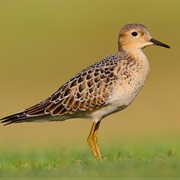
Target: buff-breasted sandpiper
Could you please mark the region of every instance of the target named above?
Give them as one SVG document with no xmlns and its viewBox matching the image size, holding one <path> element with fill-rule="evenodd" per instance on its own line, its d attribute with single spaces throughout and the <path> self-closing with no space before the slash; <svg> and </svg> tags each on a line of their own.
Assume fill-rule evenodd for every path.
<svg viewBox="0 0 180 180">
<path fill-rule="evenodd" d="M 0 121 L 6 125 L 13 123 L 40 121 L 62 121 L 73 118 L 88 118 L 92 119 L 92 126 L 87 141 L 94 156 L 97 160 L 102 158 L 97 142 L 97 133 L 101 120 L 105 117 L 113 113 L 121 110 L 130 105 L 144 84 L 149 74 L 150 68 L 148 60 L 144 54 L 142 49 L 150 45 L 155 45 L 162 46 L 166 48 L 170 48 L 169 46 L 152 38 L 146 27 L 140 24 L 128 24 L 121 28 L 118 38 L 118 53 L 111 55 L 92 65 L 86 68 L 77 74 L 63 85 L 51 96 L 45 100 L 33 106 L 15 114 L 2 118 Z"/>
</svg>

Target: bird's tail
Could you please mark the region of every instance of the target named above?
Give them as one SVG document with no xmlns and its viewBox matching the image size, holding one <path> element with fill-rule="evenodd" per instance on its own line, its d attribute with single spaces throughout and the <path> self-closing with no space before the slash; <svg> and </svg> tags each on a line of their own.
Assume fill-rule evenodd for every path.
<svg viewBox="0 0 180 180">
<path fill-rule="evenodd" d="M 31 107 L 26 109 L 23 111 L 7 116 L 1 119 L 0 120 L 1 123 L 4 123 L 4 125 L 8 125 L 14 123 L 28 122 L 39 121 L 36 119 L 40 119 L 39 120 L 43 118 L 43 117 L 49 115 L 47 114 L 50 114 L 45 111 L 47 107 L 48 107 L 50 103 L 49 99 L 48 99 L 44 101 Z"/>
</svg>

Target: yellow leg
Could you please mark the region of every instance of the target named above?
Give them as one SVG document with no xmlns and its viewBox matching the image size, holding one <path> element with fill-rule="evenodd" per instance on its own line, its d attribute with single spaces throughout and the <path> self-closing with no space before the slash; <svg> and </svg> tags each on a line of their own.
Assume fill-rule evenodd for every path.
<svg viewBox="0 0 180 180">
<path fill-rule="evenodd" d="M 98 145 L 97 136 L 97 132 L 100 124 L 100 120 L 99 122 L 95 123 L 97 122 L 93 122 L 90 133 L 88 137 L 87 141 L 94 156 L 96 160 L 101 160 L 102 158 L 102 156 L 99 149 Z"/>
</svg>

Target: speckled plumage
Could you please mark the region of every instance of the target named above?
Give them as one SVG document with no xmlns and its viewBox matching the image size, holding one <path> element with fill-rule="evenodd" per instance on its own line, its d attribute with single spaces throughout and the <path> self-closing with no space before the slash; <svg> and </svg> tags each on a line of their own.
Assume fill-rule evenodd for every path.
<svg viewBox="0 0 180 180">
<path fill-rule="evenodd" d="M 154 44 L 168 48 L 170 47 L 152 38 L 145 26 L 138 24 L 128 24 L 121 29 L 118 40 L 118 47 L 119 53 L 111 55 L 88 67 L 77 74 L 63 85 L 50 97 L 38 104 L 18 113 L 2 118 L 1 122 L 6 124 L 37 121 L 61 121 L 72 118 L 91 118 L 93 121 L 93 125 L 88 140 L 89 145 L 96 159 L 102 159 L 97 143 L 97 139 L 96 135 L 100 122 L 105 116 L 123 109 L 129 105 L 134 99 L 144 84 L 150 69 L 148 61 L 142 50 L 145 47 Z"/>
</svg>

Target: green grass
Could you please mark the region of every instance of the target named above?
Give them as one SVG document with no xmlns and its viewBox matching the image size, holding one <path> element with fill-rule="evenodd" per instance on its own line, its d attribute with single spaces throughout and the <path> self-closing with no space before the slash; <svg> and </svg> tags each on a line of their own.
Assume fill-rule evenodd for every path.
<svg viewBox="0 0 180 180">
<path fill-rule="evenodd" d="M 41 149 L 13 150 L 15 149 L 1 150 L 0 153 L 0 177 L 6 178 L 8 177 L 25 178 L 55 178 L 59 177 L 64 178 L 129 178 L 137 178 L 141 179 L 150 178 L 175 178 L 180 177 L 180 154 L 178 150 L 180 146 L 180 143 L 176 146 L 168 144 L 156 144 L 148 143 L 145 145 L 136 145 L 120 147 L 115 146 L 105 148 L 104 156 L 104 160 L 98 162 L 94 160 L 89 149 L 71 149 L 57 149 L 47 149 L 39 150 Z"/>
</svg>

